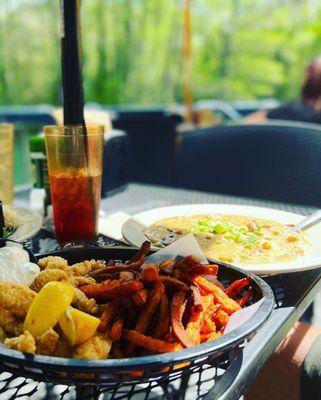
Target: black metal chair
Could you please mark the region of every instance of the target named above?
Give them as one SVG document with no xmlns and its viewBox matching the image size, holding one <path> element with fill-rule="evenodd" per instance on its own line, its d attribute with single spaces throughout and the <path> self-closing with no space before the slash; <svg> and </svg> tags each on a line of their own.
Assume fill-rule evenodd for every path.
<svg viewBox="0 0 321 400">
<path fill-rule="evenodd" d="M 130 163 L 130 149 L 128 136 L 125 132 L 117 130 L 111 130 L 107 135 L 104 144 L 103 168 L 102 181 L 102 197 L 106 196 L 108 192 L 117 189 L 127 183 L 129 179 Z"/>
<path fill-rule="evenodd" d="M 176 154 L 176 126 L 183 120 L 180 116 L 169 113 L 165 111 L 129 111 L 127 112 L 119 112 L 117 117 L 113 121 L 113 127 L 127 132 L 130 140 L 131 156 L 132 162 L 130 170 L 130 179 L 134 181 L 148 183 L 170 185 L 174 184 L 175 177 L 174 173 Z"/>
<path fill-rule="evenodd" d="M 249 125 L 237 125 L 209 128 L 186 132 L 181 135 L 178 160 L 177 186 L 186 188 L 259 198 L 321 207 L 321 129 L 320 125 L 276 121 L 272 123 Z"/>
</svg>

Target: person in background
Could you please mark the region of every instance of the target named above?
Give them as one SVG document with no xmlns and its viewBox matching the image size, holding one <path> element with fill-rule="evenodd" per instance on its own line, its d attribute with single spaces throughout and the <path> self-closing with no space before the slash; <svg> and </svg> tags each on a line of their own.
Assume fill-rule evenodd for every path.
<svg viewBox="0 0 321 400">
<path fill-rule="evenodd" d="M 245 123 L 256 123 L 263 122 L 267 120 L 289 120 L 316 123 L 321 123 L 321 56 L 317 56 L 307 67 L 305 73 L 305 78 L 302 86 L 300 99 L 291 101 L 269 111 L 263 110 L 258 111 L 247 116 L 244 120 Z"/>
</svg>

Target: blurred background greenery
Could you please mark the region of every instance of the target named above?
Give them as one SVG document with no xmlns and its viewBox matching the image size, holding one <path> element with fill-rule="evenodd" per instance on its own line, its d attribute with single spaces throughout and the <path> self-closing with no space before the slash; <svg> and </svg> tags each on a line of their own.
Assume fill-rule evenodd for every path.
<svg viewBox="0 0 321 400">
<path fill-rule="evenodd" d="M 298 96 L 303 71 L 310 58 L 321 53 L 321 2 L 317 0 L 195 0 L 192 6 L 193 22 L 193 85 L 194 99 L 244 100 L 270 98 L 284 100 Z M 182 101 L 182 0 L 82 0 L 85 87 L 86 101 L 104 104 L 169 104 Z M 28 105 L 46 103 L 56 105 L 61 104 L 60 81 L 59 22 L 59 0 L 0 0 L 0 105 Z"/>
</svg>

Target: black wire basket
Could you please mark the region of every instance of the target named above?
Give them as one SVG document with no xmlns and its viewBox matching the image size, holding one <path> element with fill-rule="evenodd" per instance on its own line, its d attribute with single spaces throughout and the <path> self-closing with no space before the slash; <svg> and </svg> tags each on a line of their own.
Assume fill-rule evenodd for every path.
<svg viewBox="0 0 321 400">
<path fill-rule="evenodd" d="M 5 371 L 11 373 L 13 377 L 23 377 L 30 378 L 36 381 L 69 386 L 77 388 L 77 398 L 98 398 L 99 394 L 106 393 L 113 399 L 131 399 L 135 394 L 144 393 L 144 398 L 173 398 L 168 392 L 171 382 L 186 388 L 187 382 L 191 376 L 195 376 L 195 384 L 200 394 L 200 386 L 206 379 L 212 382 L 219 374 L 219 369 L 224 370 L 227 366 L 232 353 L 238 351 L 244 344 L 257 330 L 269 316 L 274 306 L 274 295 L 268 284 L 256 276 L 224 263 L 216 262 L 219 266 L 218 279 L 226 286 L 238 279 L 248 276 L 252 277 L 253 298 L 245 305 L 249 305 L 263 298 L 262 304 L 254 315 L 239 327 L 215 340 L 190 348 L 171 353 L 130 358 L 98 360 L 80 360 L 68 358 L 61 358 L 37 355 L 32 356 L 0 346 L 0 371 Z M 137 253 L 137 249 L 125 247 L 101 248 L 73 248 L 60 250 L 53 253 L 41 255 L 40 258 L 50 255 L 60 256 L 68 260 L 70 264 L 88 259 L 105 260 L 112 259 L 126 261 Z M 147 396 L 157 389 L 162 389 L 162 395 L 157 397 Z M 206 377 L 202 378 L 203 371 L 207 371 Z M 196 394 L 193 394 L 193 398 L 202 398 Z M 214 375 L 209 372 L 212 368 Z"/>
</svg>

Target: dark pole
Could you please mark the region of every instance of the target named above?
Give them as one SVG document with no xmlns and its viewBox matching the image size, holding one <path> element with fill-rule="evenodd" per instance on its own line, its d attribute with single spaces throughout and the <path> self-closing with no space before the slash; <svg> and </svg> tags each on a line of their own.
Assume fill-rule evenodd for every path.
<svg viewBox="0 0 321 400">
<path fill-rule="evenodd" d="M 80 11 L 80 0 L 61 0 L 61 59 L 62 77 L 63 93 L 64 115 L 64 125 L 84 125 L 84 100 L 82 80 L 81 44 Z"/>
</svg>

